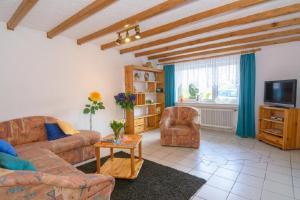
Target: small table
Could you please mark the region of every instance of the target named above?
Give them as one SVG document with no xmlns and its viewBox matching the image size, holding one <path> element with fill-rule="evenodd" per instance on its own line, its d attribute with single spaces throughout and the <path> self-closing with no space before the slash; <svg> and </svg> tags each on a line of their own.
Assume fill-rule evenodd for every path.
<svg viewBox="0 0 300 200">
<path fill-rule="evenodd" d="M 144 161 L 142 158 L 142 135 L 124 135 L 123 139 L 121 144 L 115 144 L 111 142 L 102 141 L 98 142 L 94 145 L 95 149 L 96 157 L 97 173 L 106 175 L 110 175 L 116 178 L 129 179 L 136 179 Z M 115 158 L 113 150 L 114 148 L 125 149 L 130 149 L 130 158 Z M 100 148 L 110 148 L 110 157 L 101 167 L 100 155 Z M 139 150 L 138 154 L 138 158 L 135 158 L 134 151 L 137 146 Z M 111 138 L 114 136 L 110 135 L 103 139 Z"/>
</svg>

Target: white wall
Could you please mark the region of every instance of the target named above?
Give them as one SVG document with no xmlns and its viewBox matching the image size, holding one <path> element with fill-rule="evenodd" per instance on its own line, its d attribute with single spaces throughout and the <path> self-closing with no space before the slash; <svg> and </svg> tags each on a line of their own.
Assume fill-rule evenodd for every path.
<svg viewBox="0 0 300 200">
<path fill-rule="evenodd" d="M 25 28 L 18 27 L 15 31 L 7 31 L 4 23 L 0 23 L 0 121 L 27 116 L 38 115 L 48 115 L 72 122 L 77 129 L 89 129 L 89 116 L 82 114 L 83 107 L 88 102 L 87 98 L 90 92 L 95 90 L 101 92 L 106 109 L 97 112 L 94 121 L 94 130 L 100 131 L 103 135 L 110 134 L 109 121 L 113 119 L 118 119 L 122 117 L 121 111 L 115 104 L 113 97 L 117 93 L 122 91 L 124 87 L 124 78 L 123 67 L 128 64 L 141 64 L 131 55 L 121 55 L 115 50 L 110 50 L 101 52 L 96 45 L 86 45 L 78 46 L 74 40 L 62 37 L 57 37 L 51 40 L 46 38 L 45 33 Z"/>
<path fill-rule="evenodd" d="M 295 43 L 290 43 L 271 46 L 267 47 L 263 47 L 262 50 L 256 53 L 256 117 L 257 115 L 258 107 L 263 104 L 264 92 L 264 81 L 273 80 L 296 79 L 298 80 L 297 91 L 297 107 L 300 107 L 300 42 L 293 42 Z"/>
</svg>

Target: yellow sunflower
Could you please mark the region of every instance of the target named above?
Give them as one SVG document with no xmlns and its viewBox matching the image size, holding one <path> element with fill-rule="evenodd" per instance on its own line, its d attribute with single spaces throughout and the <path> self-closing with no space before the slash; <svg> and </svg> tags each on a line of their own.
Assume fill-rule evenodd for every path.
<svg viewBox="0 0 300 200">
<path fill-rule="evenodd" d="M 95 91 L 91 93 L 90 94 L 89 98 L 93 101 L 97 101 L 95 102 L 100 101 L 101 101 L 102 98 L 100 93 Z"/>
</svg>

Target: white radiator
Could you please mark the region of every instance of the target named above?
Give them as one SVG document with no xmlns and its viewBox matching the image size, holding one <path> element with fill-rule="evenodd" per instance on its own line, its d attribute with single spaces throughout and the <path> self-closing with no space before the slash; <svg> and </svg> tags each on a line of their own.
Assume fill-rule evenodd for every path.
<svg viewBox="0 0 300 200">
<path fill-rule="evenodd" d="M 201 127 L 215 128 L 220 129 L 225 129 L 229 131 L 234 131 L 236 126 L 236 119 L 235 114 L 236 110 L 234 109 L 227 109 L 209 108 L 199 108 L 200 121 Z"/>
</svg>

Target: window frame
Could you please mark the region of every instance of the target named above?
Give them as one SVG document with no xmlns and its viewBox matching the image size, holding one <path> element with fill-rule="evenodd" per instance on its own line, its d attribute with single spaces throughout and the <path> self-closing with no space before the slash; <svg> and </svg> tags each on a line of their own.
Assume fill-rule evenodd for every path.
<svg viewBox="0 0 300 200">
<path fill-rule="evenodd" d="M 206 100 L 202 101 L 195 99 L 186 98 L 182 98 L 182 101 L 180 101 L 178 93 L 176 91 L 176 103 L 181 104 L 187 103 L 198 104 L 203 104 L 201 105 L 209 104 L 214 105 L 212 104 L 221 105 L 231 105 L 233 106 L 238 105 L 239 99 L 239 89 L 240 85 L 239 80 L 239 69 L 238 71 L 239 66 L 237 64 L 236 75 L 236 91 L 237 95 L 235 100 L 234 98 L 232 101 L 229 99 L 227 100 L 228 102 L 227 104 L 225 99 L 225 101 L 222 101 L 218 102 L 219 90 L 220 86 L 217 84 L 219 80 L 218 79 L 217 70 L 218 72 L 218 67 L 211 66 L 213 72 L 212 73 L 212 85 L 211 89 L 212 95 L 211 93 L 212 99 L 210 100 Z M 176 70 L 175 71 L 175 78 L 176 76 Z M 212 59 L 208 59 L 211 61 L 212 61 Z M 176 86 L 176 90 L 178 89 Z M 177 86 L 176 82 L 175 84 Z M 175 67 L 176 68 L 176 64 Z M 176 77 L 175 80 L 176 81 Z"/>
</svg>

